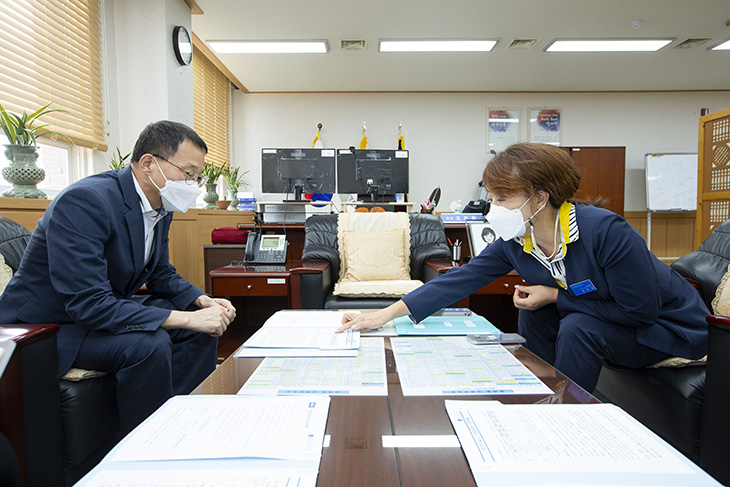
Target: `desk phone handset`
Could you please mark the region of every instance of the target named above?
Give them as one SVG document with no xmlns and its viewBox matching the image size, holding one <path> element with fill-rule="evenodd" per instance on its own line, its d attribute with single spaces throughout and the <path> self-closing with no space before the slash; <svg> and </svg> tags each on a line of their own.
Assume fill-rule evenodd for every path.
<svg viewBox="0 0 730 487">
<path fill-rule="evenodd" d="M 258 232 L 251 232 L 246 243 L 244 261 L 250 263 L 260 263 L 269 264 L 285 263 L 288 243 L 284 235 L 262 235 Z"/>
</svg>

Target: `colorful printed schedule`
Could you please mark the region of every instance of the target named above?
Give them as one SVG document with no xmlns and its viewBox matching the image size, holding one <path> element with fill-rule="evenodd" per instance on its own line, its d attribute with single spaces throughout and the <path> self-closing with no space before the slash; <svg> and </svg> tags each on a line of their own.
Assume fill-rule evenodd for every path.
<svg viewBox="0 0 730 487">
<path fill-rule="evenodd" d="M 296 394 L 367 396 L 387 396 L 387 386 L 384 341 L 382 337 L 369 337 L 360 340 L 360 347 L 356 357 L 266 357 L 237 394 L 275 394 L 279 395 Z"/>
<path fill-rule="evenodd" d="M 453 337 L 395 337 L 390 339 L 404 396 L 477 395 L 502 394 L 552 394 L 553 392 L 501 345 L 473 345 L 463 336 Z"/>
</svg>

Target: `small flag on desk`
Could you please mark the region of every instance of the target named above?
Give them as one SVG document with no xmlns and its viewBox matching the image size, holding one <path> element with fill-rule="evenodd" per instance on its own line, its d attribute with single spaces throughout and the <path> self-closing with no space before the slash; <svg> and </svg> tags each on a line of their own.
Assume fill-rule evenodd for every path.
<svg viewBox="0 0 730 487">
<path fill-rule="evenodd" d="M 367 139 L 365 122 L 363 122 L 363 131 L 362 129 L 363 136 L 360 143 L 360 149 L 366 149 L 367 147 Z"/>
<path fill-rule="evenodd" d="M 402 126 L 403 125 L 399 124 L 398 137 L 398 150 L 404 150 L 405 148 L 404 137 L 402 133 Z"/>
</svg>

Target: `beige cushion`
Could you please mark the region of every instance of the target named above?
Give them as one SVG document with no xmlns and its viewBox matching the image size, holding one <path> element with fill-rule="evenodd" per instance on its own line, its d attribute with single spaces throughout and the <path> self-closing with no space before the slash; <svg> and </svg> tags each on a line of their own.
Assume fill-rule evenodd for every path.
<svg viewBox="0 0 730 487">
<path fill-rule="evenodd" d="M 418 280 L 389 280 L 387 281 L 344 282 L 338 282 L 335 286 L 333 294 L 346 297 L 383 297 L 400 298 L 424 284 Z"/>
<path fill-rule="evenodd" d="M 403 280 L 410 280 L 409 259 L 410 255 L 403 228 L 394 230 L 370 232 L 346 231 L 341 232 L 343 246 L 340 250 L 343 272 L 341 281 Z"/>
<path fill-rule="evenodd" d="M 12 277 L 12 269 L 5 263 L 4 256 L 0 253 L 0 293 L 1 295 L 8 283 Z"/>
<path fill-rule="evenodd" d="M 701 358 L 696 360 L 688 359 L 680 357 L 671 357 L 664 360 L 653 365 L 649 366 L 649 368 L 653 368 L 668 367 L 678 368 L 690 366 L 701 366 L 706 365 L 707 359 L 706 355 Z"/>
<path fill-rule="evenodd" d="M 730 278 L 730 264 L 716 290 L 715 296 L 711 303 L 713 312 L 715 315 L 730 316 L 730 283 L 727 282 Z"/>
<path fill-rule="evenodd" d="M 89 370 L 77 368 L 71 368 L 66 374 L 61 377 L 62 380 L 67 380 L 76 382 L 81 380 L 104 376 L 110 372 L 105 372 Z"/>
</svg>

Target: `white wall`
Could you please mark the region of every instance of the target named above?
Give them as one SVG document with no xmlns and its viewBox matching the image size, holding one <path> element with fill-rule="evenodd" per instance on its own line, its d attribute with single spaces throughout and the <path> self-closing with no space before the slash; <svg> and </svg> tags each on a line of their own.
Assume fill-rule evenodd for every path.
<svg viewBox="0 0 730 487">
<path fill-rule="evenodd" d="M 459 199 L 464 203 L 476 197 L 483 167 L 490 157 L 486 149 L 486 110 L 495 106 L 520 109 L 522 140 L 527 140 L 528 124 L 526 120 L 529 108 L 556 107 L 562 110 L 561 138 L 563 146 L 626 146 L 625 211 L 645 211 L 644 153 L 653 152 L 698 152 L 698 120 L 700 109 L 706 107 L 712 112 L 730 107 L 730 92 L 712 93 L 536 94 L 245 94 L 236 90 L 233 105 L 232 162 L 248 171 L 256 198 L 261 198 L 260 148 L 265 147 L 311 147 L 318 123 L 323 123 L 322 138 L 327 147 L 342 148 L 359 145 L 362 135 L 362 122 L 367 122 L 368 148 L 396 148 L 398 124 L 402 123 L 406 146 L 410 153 L 410 201 L 421 202 L 439 185 L 443 189 L 438 211 L 447 211 L 450 202 Z"/>
<path fill-rule="evenodd" d="M 175 58 L 172 42 L 172 31 L 175 26 L 183 24 L 191 33 L 191 16 L 189 7 L 181 0 L 114 0 L 105 2 L 104 17 L 106 114 L 108 125 L 107 142 L 110 150 L 105 153 L 97 152 L 94 157 L 95 172 L 104 171 L 115 147 L 119 147 L 123 154 L 131 152 L 139 134 L 146 125 L 152 122 L 169 119 L 193 126 L 193 87 L 192 66 L 181 66 Z"/>
</svg>

